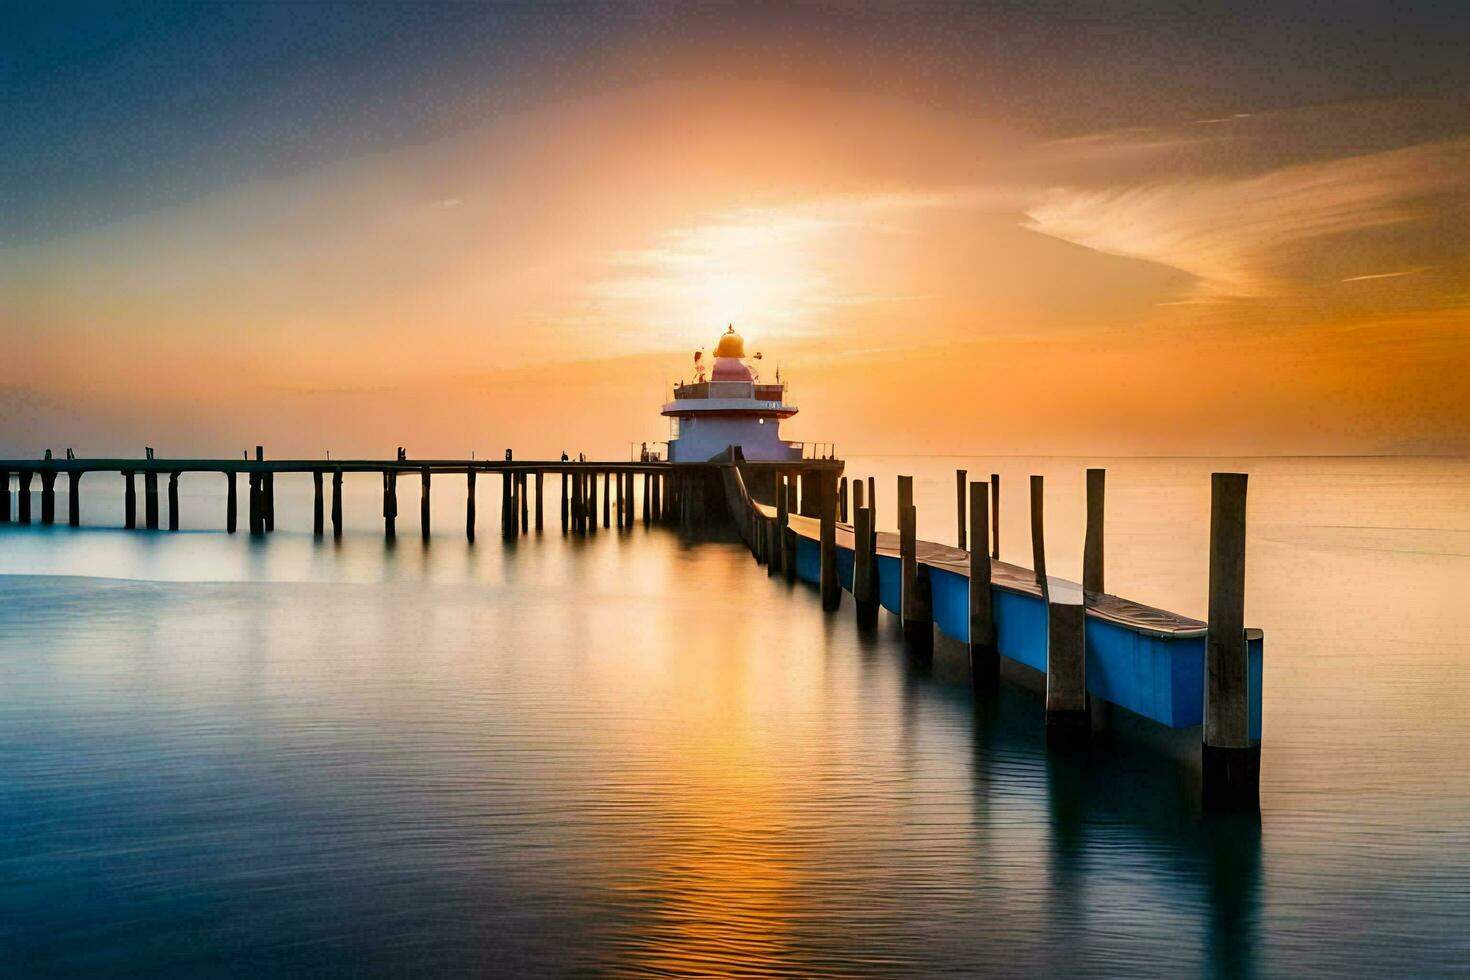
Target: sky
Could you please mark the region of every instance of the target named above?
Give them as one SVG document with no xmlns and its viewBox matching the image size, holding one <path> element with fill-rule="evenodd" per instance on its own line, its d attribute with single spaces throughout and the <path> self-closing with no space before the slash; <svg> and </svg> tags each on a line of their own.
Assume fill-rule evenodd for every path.
<svg viewBox="0 0 1470 980">
<path fill-rule="evenodd" d="M 26 456 L 73 446 L 79 454 L 229 455 L 261 442 L 273 456 L 387 455 L 402 444 L 415 456 L 625 454 L 630 443 L 667 437 L 658 410 L 668 388 L 732 322 L 802 410 L 782 433 L 861 453 L 1184 455 L 1470 453 L 1470 5 L 1063 3 L 981 4 L 414 4 L 6 5 L 0 19 L 0 454 Z"/>
</svg>

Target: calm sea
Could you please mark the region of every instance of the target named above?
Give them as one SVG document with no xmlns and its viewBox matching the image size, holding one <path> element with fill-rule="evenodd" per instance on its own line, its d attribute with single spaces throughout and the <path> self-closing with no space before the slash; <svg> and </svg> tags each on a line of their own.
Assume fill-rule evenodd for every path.
<svg viewBox="0 0 1470 980">
<path fill-rule="evenodd" d="M 83 482 L 85 529 L 0 527 L 0 965 L 5 975 L 771 974 L 1435 975 L 1470 971 L 1470 462 L 1421 459 L 1164 460 L 853 458 L 849 473 L 878 475 L 882 526 L 893 527 L 894 474 L 915 474 L 923 537 L 954 540 L 954 468 L 1002 476 L 1002 557 L 1029 565 L 1025 476 L 1046 474 L 1049 562 L 1053 574 L 1079 574 L 1084 466 L 1108 467 L 1108 587 L 1128 597 L 1203 617 L 1211 470 L 1251 473 L 1247 622 L 1266 631 L 1264 772 L 1260 821 L 1202 817 L 1194 772 L 1156 751 L 1102 741 L 1083 759 L 1047 753 L 1040 702 L 1017 687 L 978 705 L 951 650 L 921 662 L 907 655 L 886 616 L 875 636 L 855 629 L 850 602 L 824 616 L 810 588 L 767 577 L 738 543 L 685 541 L 662 528 L 565 539 L 556 526 L 507 548 L 497 537 L 498 483 L 481 481 L 480 542 L 463 540 L 463 480 L 436 479 L 433 542 L 418 540 L 415 481 L 407 485 L 396 546 L 382 541 L 376 477 L 347 478 L 345 538 L 311 539 L 309 478 L 278 478 L 278 533 L 263 542 L 223 534 L 223 478 L 183 477 L 184 533 L 121 532 L 121 480 L 91 475 Z"/>
</svg>

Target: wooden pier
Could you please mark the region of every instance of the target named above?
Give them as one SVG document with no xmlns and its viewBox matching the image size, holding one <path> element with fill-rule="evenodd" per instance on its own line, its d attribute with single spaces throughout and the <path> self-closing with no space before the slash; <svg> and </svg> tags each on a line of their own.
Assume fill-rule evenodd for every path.
<svg viewBox="0 0 1470 980">
<path fill-rule="evenodd" d="M 731 523 L 769 573 L 815 585 L 824 610 L 838 610 L 844 590 L 852 596 L 859 624 L 869 629 L 884 609 L 896 618 L 907 643 L 922 655 L 931 652 L 936 631 L 967 646 L 976 696 L 994 692 L 1004 663 L 1020 664 L 1043 678 L 1048 741 L 1067 751 L 1087 744 L 1102 702 L 1171 729 L 1200 728 L 1204 800 L 1213 809 L 1259 808 L 1263 636 L 1244 625 L 1246 476 L 1215 473 L 1212 489 L 1208 622 L 1194 620 L 1108 594 L 1104 589 L 1105 473 L 1087 470 L 1082 584 L 1047 574 L 1043 479 L 1033 475 L 1029 486 L 1032 568 L 999 560 L 1000 477 L 970 483 L 964 470 L 956 472 L 956 547 L 918 540 L 912 477 L 900 476 L 894 494 L 897 532 L 880 531 L 875 480 L 847 479 L 842 460 L 746 461 L 736 446 L 725 459 L 704 462 L 408 459 L 402 449 L 393 460 L 266 459 L 260 446 L 250 459 L 133 458 L 0 460 L 0 522 L 31 523 L 33 485 L 40 480 L 40 524 L 55 523 L 55 481 L 65 473 L 69 490 L 68 523 L 80 526 L 83 475 L 115 472 L 124 478 L 124 527 L 137 529 L 137 477 L 143 477 L 145 529 L 160 530 L 159 480 L 167 477 L 167 529 L 179 530 L 178 478 L 184 473 L 217 475 L 226 481 L 225 531 L 237 531 L 237 479 L 245 475 L 249 533 L 268 536 L 275 528 L 275 476 L 310 473 L 314 490 L 313 534 L 342 536 L 344 474 L 371 473 L 381 478 L 384 533 L 390 540 L 397 532 L 399 477 L 418 475 L 420 536 L 430 540 L 433 477 L 448 474 L 465 476 L 465 535 L 475 541 L 479 476 L 500 477 L 502 536 L 508 541 L 543 530 L 545 477 L 559 476 L 561 533 L 593 536 L 601 528 L 668 525 L 687 533 Z M 20 490 L 13 516 L 10 483 L 13 474 Z M 329 473 L 331 509 L 323 501 Z"/>
</svg>

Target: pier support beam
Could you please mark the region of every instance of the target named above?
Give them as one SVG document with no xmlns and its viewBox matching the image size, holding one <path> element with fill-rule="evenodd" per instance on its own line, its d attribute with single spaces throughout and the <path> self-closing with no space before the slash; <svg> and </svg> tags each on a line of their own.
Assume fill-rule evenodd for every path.
<svg viewBox="0 0 1470 980">
<path fill-rule="evenodd" d="M 322 470 L 314 470 L 312 474 L 314 494 L 313 507 L 313 533 L 316 538 L 324 538 L 325 522 L 324 491 L 324 475 Z"/>
<path fill-rule="evenodd" d="M 598 475 L 595 471 L 585 474 L 588 491 L 586 523 L 588 532 L 595 533 L 597 529 L 597 518 L 598 502 L 597 479 Z"/>
<path fill-rule="evenodd" d="M 774 478 L 777 515 L 775 519 L 775 544 L 770 563 L 771 568 L 783 572 L 793 560 L 793 556 L 788 553 L 786 545 L 786 531 L 789 525 L 789 516 L 788 497 L 786 489 L 786 475 L 778 472 Z"/>
<path fill-rule="evenodd" d="M 145 527 L 150 530 L 157 530 L 159 525 L 158 484 L 157 473 L 150 470 L 144 474 L 145 502 Z"/>
<path fill-rule="evenodd" d="M 898 479 L 898 492 L 902 578 L 901 609 L 902 628 L 906 641 L 919 652 L 927 653 L 932 651 L 933 635 L 932 605 L 927 575 L 917 561 L 917 515 L 913 500 L 913 477 L 901 475 Z"/>
<path fill-rule="evenodd" d="M 855 478 L 852 483 L 852 510 L 854 521 L 856 520 L 856 512 L 865 506 L 864 489 L 864 481 L 860 478 Z"/>
<path fill-rule="evenodd" d="M 967 550 L 967 520 L 966 513 L 967 491 L 967 471 L 963 469 L 956 469 L 957 511 L 957 546 L 962 550 Z"/>
<path fill-rule="evenodd" d="M 392 539 L 396 538 L 396 519 L 398 511 L 396 488 L 397 470 L 384 470 L 383 475 L 383 505 L 382 509 L 386 539 Z"/>
<path fill-rule="evenodd" d="M 55 485 L 56 473 L 52 471 L 46 471 L 41 473 L 42 487 L 41 510 L 41 523 L 46 526 L 53 525 L 55 521 Z"/>
<path fill-rule="evenodd" d="M 989 517 L 988 484 L 979 481 L 969 484 L 969 535 L 971 547 L 969 551 L 969 625 L 968 644 L 973 688 L 978 692 L 990 693 L 998 689 L 1000 664 L 993 610 L 991 559 L 989 555 L 987 525 Z"/>
<path fill-rule="evenodd" d="M 509 538 L 511 534 L 511 523 L 513 511 L 513 474 L 509 471 L 502 471 L 502 494 L 500 514 L 500 521 L 502 538 Z"/>
<path fill-rule="evenodd" d="M 529 474 L 523 470 L 519 475 L 519 497 L 520 529 L 522 533 L 529 533 Z"/>
<path fill-rule="evenodd" d="M 611 471 L 604 471 L 603 477 L 602 525 L 605 529 L 611 527 L 611 505 L 612 501 L 611 486 L 611 481 L 612 475 Z"/>
<path fill-rule="evenodd" d="M 999 561 L 1000 555 L 1000 475 L 992 473 L 990 480 L 991 516 L 991 557 Z"/>
<path fill-rule="evenodd" d="M 467 493 L 466 498 L 466 533 L 467 541 L 473 543 L 475 539 L 476 521 L 476 471 L 471 467 L 466 474 Z"/>
<path fill-rule="evenodd" d="M 69 480 L 68 495 L 69 527 L 80 527 L 80 481 L 83 471 L 72 471 L 68 473 Z"/>
<path fill-rule="evenodd" d="M 835 472 L 823 471 L 820 480 L 821 491 L 820 504 L 820 591 L 823 610 L 836 610 L 840 606 L 841 587 L 838 573 L 836 556 L 837 490 L 838 477 Z"/>
<path fill-rule="evenodd" d="M 1064 743 L 1086 738 L 1090 728 L 1085 675 L 1085 608 L 1080 595 L 1052 596 L 1046 569 L 1044 537 L 1044 481 L 1041 475 L 1031 475 L 1030 480 L 1030 498 L 1033 560 L 1037 582 L 1047 613 L 1046 726 L 1049 741 Z"/>
<path fill-rule="evenodd" d="M 560 483 L 561 487 L 561 508 L 560 513 L 562 530 L 565 534 L 569 529 L 569 499 L 568 484 L 570 477 L 569 472 L 563 471 L 561 475 Z"/>
<path fill-rule="evenodd" d="M 838 488 L 838 512 L 837 517 L 840 522 L 847 523 L 849 518 L 848 495 L 848 477 L 842 476 L 839 481 Z"/>
<path fill-rule="evenodd" d="M 168 529 L 176 532 L 179 528 L 179 506 L 178 483 L 180 474 L 177 470 L 169 473 L 168 494 L 169 520 Z"/>
<path fill-rule="evenodd" d="M 421 479 L 421 502 L 420 511 L 421 537 L 424 542 L 430 540 L 431 510 L 431 472 L 427 466 L 423 466 L 420 471 Z"/>
<path fill-rule="evenodd" d="M 1247 478 L 1246 474 L 1218 473 L 1212 475 L 1211 534 L 1202 770 L 1205 805 L 1214 810 L 1259 808 L 1260 743 L 1251 737 L 1248 650 L 1244 621 Z"/>
<path fill-rule="evenodd" d="M 253 471 L 248 474 L 248 519 L 249 533 L 254 536 L 263 533 L 261 494 L 261 474 Z"/>
<path fill-rule="evenodd" d="M 874 533 L 877 534 L 879 523 L 879 512 L 877 504 L 876 491 L 876 478 L 871 476 L 867 478 L 867 499 L 866 504 L 872 512 Z"/>
<path fill-rule="evenodd" d="M 262 474 L 262 513 L 265 532 L 273 532 L 275 526 L 274 519 L 275 515 L 274 478 L 274 473 L 268 471 Z"/>
<path fill-rule="evenodd" d="M 10 471 L 0 469 L 0 523 L 9 523 L 11 519 L 11 508 Z"/>
<path fill-rule="evenodd" d="M 535 496 L 535 527 L 536 531 L 542 531 L 544 527 L 543 492 L 544 471 L 538 470 L 534 474 Z"/>
<path fill-rule="evenodd" d="M 1085 591 L 1100 594 L 1105 591 L 1104 568 L 1105 469 L 1091 468 L 1086 471 L 1086 532 L 1083 557 L 1083 587 Z"/>
<path fill-rule="evenodd" d="M 342 483 L 343 475 L 341 469 L 334 469 L 332 473 L 332 493 L 331 516 L 333 535 L 334 539 L 340 539 L 342 532 Z"/>
<path fill-rule="evenodd" d="M 796 472 L 787 473 L 786 493 L 787 515 L 782 534 L 783 540 L 783 569 L 788 582 L 795 582 L 797 577 L 797 534 L 790 526 L 790 514 L 798 514 L 799 490 L 799 477 Z"/>
<path fill-rule="evenodd" d="M 226 530 L 230 535 L 237 532 L 237 475 L 233 470 L 226 473 L 227 486 Z"/>
<path fill-rule="evenodd" d="M 620 472 L 616 475 L 616 525 L 618 529 L 623 529 L 625 520 L 625 475 Z"/>
<path fill-rule="evenodd" d="M 643 475 L 643 489 L 642 512 L 643 524 L 646 529 L 651 521 L 651 490 L 652 484 L 651 475 L 646 471 Z"/>
<path fill-rule="evenodd" d="M 800 484 L 799 515 L 820 519 L 821 498 L 820 483 L 822 477 L 821 471 L 802 471 L 799 478 Z"/>
<path fill-rule="evenodd" d="M 21 471 L 18 476 L 18 517 L 20 523 L 30 525 L 32 518 L 31 486 L 33 475 L 31 471 Z"/>
<path fill-rule="evenodd" d="M 125 528 L 130 530 L 136 528 L 136 493 L 134 475 L 133 471 L 124 471 L 125 487 L 124 516 Z"/>
<path fill-rule="evenodd" d="M 854 527 L 854 552 L 853 593 L 857 621 L 860 626 L 870 626 L 876 623 L 878 610 L 878 585 L 872 508 L 861 506 L 856 509 Z"/>
</svg>

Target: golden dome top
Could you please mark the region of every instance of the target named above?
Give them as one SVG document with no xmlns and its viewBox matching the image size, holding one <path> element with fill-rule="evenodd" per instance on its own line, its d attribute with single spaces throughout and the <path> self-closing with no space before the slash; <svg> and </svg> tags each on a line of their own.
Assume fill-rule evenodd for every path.
<svg viewBox="0 0 1470 980">
<path fill-rule="evenodd" d="M 745 356 L 743 338 L 733 330 L 733 325 L 730 325 L 725 334 L 721 336 L 715 351 L 715 357 L 743 358 Z"/>
</svg>

